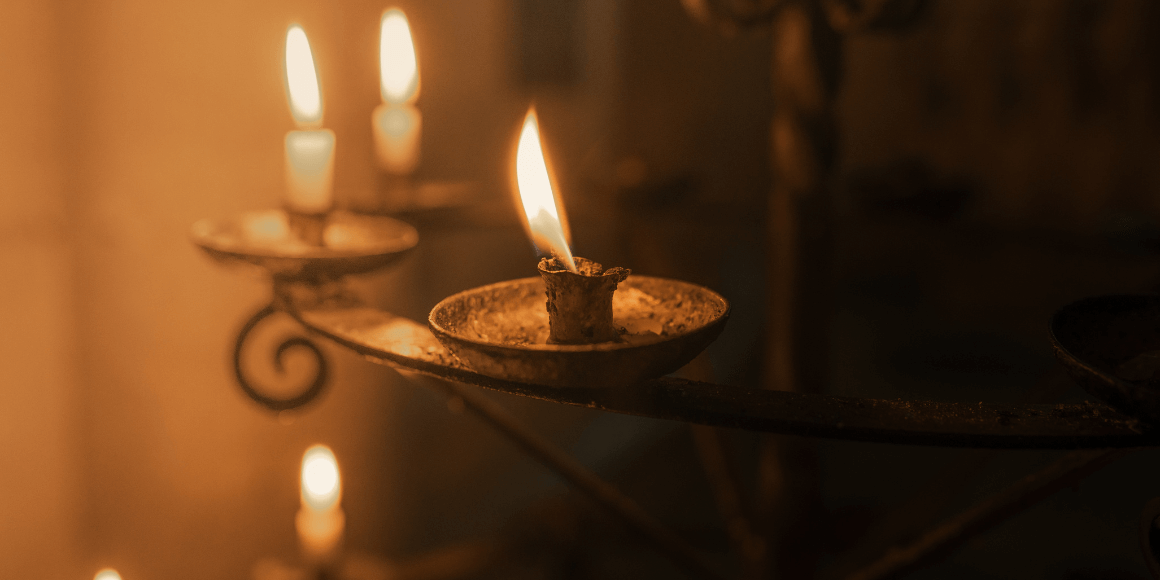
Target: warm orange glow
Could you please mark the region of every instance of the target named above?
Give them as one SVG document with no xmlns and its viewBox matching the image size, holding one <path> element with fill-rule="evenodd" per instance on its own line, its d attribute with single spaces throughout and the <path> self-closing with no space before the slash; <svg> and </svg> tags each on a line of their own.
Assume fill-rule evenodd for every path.
<svg viewBox="0 0 1160 580">
<path fill-rule="evenodd" d="M 97 572 L 95 576 L 94 575 L 94 580 L 122 580 L 120 574 L 115 570 L 110 568 L 106 568 Z"/>
<path fill-rule="evenodd" d="M 298 125 L 303 128 L 321 127 L 322 121 L 322 103 L 318 77 L 309 42 L 302 28 L 296 24 L 289 28 L 286 38 L 285 63 L 286 83 L 291 112 Z"/>
<path fill-rule="evenodd" d="M 301 472 L 301 494 L 303 505 L 316 510 L 328 510 L 337 505 L 341 495 L 341 480 L 336 459 L 330 448 L 324 445 L 314 445 L 307 449 L 303 457 Z"/>
<path fill-rule="evenodd" d="M 548 171 L 539 133 L 538 122 L 534 108 L 530 108 L 525 119 L 517 148 L 516 171 L 518 191 L 527 220 L 529 231 L 534 243 L 540 251 L 550 253 L 563 261 L 570 270 L 576 270 L 565 232 L 566 227 L 557 208 L 555 191 Z"/>
<path fill-rule="evenodd" d="M 380 51 L 381 94 L 384 102 L 396 105 L 412 103 L 417 99 L 419 87 L 419 78 L 416 54 L 408 21 L 401 9 L 391 8 L 384 12 L 381 20 Z"/>
</svg>

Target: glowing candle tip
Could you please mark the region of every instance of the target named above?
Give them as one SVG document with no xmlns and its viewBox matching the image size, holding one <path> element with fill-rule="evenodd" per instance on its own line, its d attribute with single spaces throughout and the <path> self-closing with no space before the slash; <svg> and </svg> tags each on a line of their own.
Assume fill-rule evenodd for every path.
<svg viewBox="0 0 1160 580">
<path fill-rule="evenodd" d="M 341 491 L 341 480 L 336 459 L 330 448 L 324 445 L 314 445 L 307 450 L 303 457 L 301 472 L 301 490 L 304 503 L 318 510 L 328 509 L 337 504 Z"/>
<path fill-rule="evenodd" d="M 322 118 L 322 108 L 318 77 L 310 45 L 305 33 L 299 25 L 293 25 L 287 30 L 285 58 L 285 70 L 288 95 L 292 116 L 301 127 L 314 127 L 321 126 Z"/>
<path fill-rule="evenodd" d="M 394 8 L 384 11 L 381 21 L 380 40 L 380 80 L 381 96 L 385 102 L 396 105 L 411 103 L 417 98 L 419 83 L 417 59 L 408 20 L 402 10 Z"/>
<path fill-rule="evenodd" d="M 516 165 L 517 187 L 533 241 L 541 251 L 549 252 L 558 259 L 572 272 L 578 272 L 565 235 L 562 220 L 556 206 L 555 193 L 548 171 L 539 133 L 537 117 L 534 108 L 530 108 L 525 118 L 517 148 Z"/>
</svg>

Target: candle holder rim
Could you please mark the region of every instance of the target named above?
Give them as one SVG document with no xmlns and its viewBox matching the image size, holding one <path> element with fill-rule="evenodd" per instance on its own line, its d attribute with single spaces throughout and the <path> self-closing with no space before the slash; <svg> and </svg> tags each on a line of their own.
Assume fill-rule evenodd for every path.
<svg viewBox="0 0 1160 580">
<path fill-rule="evenodd" d="M 418 232 L 413 226 L 391 217 L 336 210 L 325 214 L 327 219 L 339 223 L 349 223 L 358 221 L 371 222 L 398 230 L 399 235 L 361 246 L 343 247 L 297 245 L 292 253 L 277 243 L 268 245 L 258 244 L 229 244 L 213 238 L 221 236 L 220 227 L 229 224 L 239 224 L 247 218 L 254 219 L 266 216 L 286 215 L 287 211 L 280 209 L 244 211 L 222 218 L 209 217 L 198 220 L 190 228 L 190 237 L 196 245 L 222 252 L 248 256 L 271 258 L 310 259 L 323 259 L 357 257 L 387 253 L 399 253 L 410 249 L 418 244 Z M 216 227 L 219 231 L 208 231 Z"/>
<path fill-rule="evenodd" d="M 339 210 L 327 214 L 328 226 L 343 225 L 354 228 L 364 238 L 339 246 L 312 246 L 289 238 L 288 213 L 281 208 L 240 212 L 226 218 L 205 218 L 197 221 L 190 228 L 189 234 L 192 242 L 212 257 L 220 262 L 254 265 L 277 276 L 296 277 L 338 276 L 372 271 L 385 266 L 417 246 L 419 239 L 418 231 L 411 225 L 391 217 L 363 214 Z M 286 233 L 258 243 L 246 239 L 242 231 L 247 221 L 272 218 L 288 220 Z"/>
<path fill-rule="evenodd" d="M 444 335 L 453 337 L 459 341 L 471 343 L 483 347 L 497 347 L 523 351 L 560 352 L 576 352 L 613 351 L 666 342 L 677 339 L 728 318 L 731 312 L 731 306 L 727 299 L 711 289 L 692 283 L 674 279 L 644 275 L 630 274 L 622 284 L 629 284 L 633 281 L 650 280 L 681 284 L 706 293 L 716 299 L 720 309 L 710 321 L 699 327 L 677 333 L 639 339 L 632 342 L 620 341 L 613 341 L 585 344 L 561 344 L 549 343 L 519 344 L 478 340 L 463 336 L 448 329 L 435 319 L 437 311 L 445 310 L 449 304 L 483 292 L 517 284 L 527 284 L 544 285 L 541 277 L 530 277 L 508 280 L 485 285 L 461 291 L 446 297 L 433 307 L 428 317 L 428 325 L 437 336 Z"/>
<path fill-rule="evenodd" d="M 622 283 L 619 290 L 636 288 L 645 291 L 679 285 L 687 294 L 674 293 L 660 298 L 650 295 L 657 303 L 650 306 L 661 309 L 665 303 L 671 314 L 667 317 L 648 317 L 664 326 L 668 324 L 688 325 L 679 330 L 651 337 L 637 335 L 633 340 L 584 344 L 523 343 L 480 339 L 464 332 L 456 324 L 468 324 L 469 317 L 463 313 L 472 307 L 472 301 L 495 299 L 507 292 L 514 310 L 528 308 L 537 295 L 546 297 L 545 283 L 541 277 L 520 278 L 477 287 L 451 295 L 435 306 L 428 317 L 428 328 L 443 346 L 466 366 L 479 374 L 505 380 L 563 388 L 609 388 L 626 387 L 676 371 L 694 358 L 720 335 L 731 312 L 729 302 L 717 292 L 693 283 L 649 276 L 631 275 Z M 534 333 L 547 335 L 546 309 L 542 325 L 531 328 Z M 527 327 L 511 326 L 525 332 Z"/>
</svg>

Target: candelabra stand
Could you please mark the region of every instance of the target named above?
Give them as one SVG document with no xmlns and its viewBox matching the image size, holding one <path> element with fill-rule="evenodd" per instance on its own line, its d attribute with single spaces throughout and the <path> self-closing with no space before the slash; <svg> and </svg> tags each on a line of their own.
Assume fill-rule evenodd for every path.
<svg viewBox="0 0 1160 580">
<path fill-rule="evenodd" d="M 414 229 L 390 218 L 332 214 L 328 223 L 347 234 L 325 234 L 323 247 L 304 248 L 283 229 L 261 223 L 287 221 L 281 212 L 252 213 L 235 219 L 199 222 L 194 228 L 194 241 L 216 259 L 257 265 L 271 273 L 274 299 L 245 325 L 235 347 L 235 368 L 241 388 L 258 403 L 274 411 L 298 407 L 315 398 L 325 384 L 327 368 L 320 349 L 306 337 L 295 337 L 278 345 L 273 356 L 277 370 L 286 349 L 304 346 L 319 360 L 317 375 L 302 393 L 285 399 L 260 394 L 241 370 L 242 346 L 253 327 L 275 311 L 289 314 L 308 331 L 375 362 L 440 379 L 426 383 L 442 389 L 525 451 L 601 504 L 694 577 L 719 577 L 695 550 L 633 502 L 526 427 L 474 387 L 604 411 L 784 435 L 885 443 L 985 449 L 1068 449 L 1074 452 L 906 542 L 887 548 L 839 573 L 842 578 L 870 580 L 895 576 L 935 558 L 1135 448 L 1160 446 L 1160 394 L 1153 377 L 1125 378 L 1122 366 L 1160 347 L 1160 298 L 1131 296 L 1095 298 L 1063 308 L 1052 321 L 1052 341 L 1058 358 L 1081 385 L 1101 401 L 1058 405 L 968 403 L 850 398 L 822 394 L 817 386 L 826 382 L 824 325 L 809 323 L 824 318 L 827 280 L 823 274 L 831 250 L 827 179 L 833 168 L 835 131 L 831 116 L 843 33 L 905 19 L 920 0 L 839 1 L 687 0 L 682 3 L 696 16 L 726 31 L 772 23 L 775 31 L 773 166 L 777 184 L 770 205 L 770 279 L 777 281 L 771 296 L 769 371 L 774 388 L 753 390 L 684 379 L 617 372 L 615 361 L 578 384 L 550 385 L 520 372 L 536 365 L 518 357 L 514 368 L 486 368 L 448 342 L 442 318 L 433 313 L 428 326 L 367 306 L 343 287 L 343 277 L 384 267 L 418 243 Z M 1160 580 L 1159 508 L 1154 500 L 1140 517 L 1140 544 L 1152 574 Z M 721 331 L 708 319 L 696 345 L 673 360 L 687 360 Z M 770 455 L 773 462 L 802 451 L 778 442 Z"/>
<path fill-rule="evenodd" d="M 1061 310 L 1052 323 L 1057 354 L 1085 388 L 1112 404 L 1018 405 L 865 399 L 771 390 L 753 390 L 669 377 L 628 380 L 629 385 L 610 389 L 600 382 L 559 388 L 505 377 L 495 371 L 483 374 L 453 355 L 428 326 L 365 305 L 344 287 L 344 277 L 385 267 L 419 242 L 414 229 L 395 219 L 336 212 L 328 217 L 323 248 L 305 246 L 292 238 L 284 212 L 271 211 L 200 222 L 193 227 L 193 241 L 217 260 L 255 265 L 271 273 L 274 300 L 245 324 L 235 349 L 235 366 L 241 388 L 258 403 L 274 411 L 303 406 L 322 390 L 326 366 L 320 349 L 304 336 L 278 344 L 273 358 L 277 364 L 286 349 L 303 345 L 319 359 L 318 374 L 303 393 L 283 400 L 260 394 L 241 370 L 241 345 L 257 322 L 275 312 L 286 312 L 310 331 L 372 361 L 442 379 L 429 382 L 439 387 L 638 531 L 659 550 L 699 578 L 717 576 L 692 548 L 632 502 L 470 386 L 564 404 L 696 424 L 804 436 L 887 443 L 1004 449 L 1072 449 L 1078 451 L 982 503 L 900 551 L 895 550 L 855 577 L 882 578 L 962 541 L 1115 458 L 1128 449 L 1160 445 L 1160 431 L 1155 430 L 1157 392 L 1120 379 L 1110 369 L 1143 351 L 1160 345 L 1160 333 L 1152 321 L 1160 319 L 1160 298 L 1116 297 L 1086 301 Z"/>
<path fill-rule="evenodd" d="M 235 342 L 233 354 L 233 365 L 237 382 L 245 394 L 259 404 L 273 411 L 281 411 L 300 407 L 314 400 L 324 389 L 328 376 L 328 365 L 322 352 L 314 342 L 303 336 L 290 337 L 278 344 L 272 358 L 274 368 L 280 375 L 283 371 L 283 357 L 288 350 L 298 347 L 308 349 L 316 362 L 316 373 L 301 392 L 287 397 L 279 397 L 263 392 L 242 368 L 244 346 L 257 326 L 275 313 L 286 310 L 285 304 L 280 304 L 287 294 L 284 290 L 297 284 L 311 288 L 310 295 L 316 299 L 340 296 L 342 292 L 341 280 L 343 276 L 376 270 L 389 265 L 418 244 L 418 232 L 409 225 L 391 218 L 334 211 L 325 217 L 320 244 L 304 242 L 294 230 L 294 217 L 281 209 L 246 213 L 225 219 L 204 219 L 190 228 L 193 241 L 214 259 L 222 263 L 245 265 L 267 273 L 271 278 L 274 292 L 271 304 L 257 311 L 243 326 Z"/>
</svg>

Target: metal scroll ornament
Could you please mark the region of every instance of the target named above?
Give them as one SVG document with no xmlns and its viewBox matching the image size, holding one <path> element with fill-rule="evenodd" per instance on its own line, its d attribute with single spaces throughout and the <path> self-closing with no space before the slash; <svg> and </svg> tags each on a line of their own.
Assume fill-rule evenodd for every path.
<svg viewBox="0 0 1160 580">
<path fill-rule="evenodd" d="M 292 336 L 282 340 L 272 354 L 272 366 L 280 377 L 285 377 L 284 356 L 292 349 L 301 348 L 310 352 L 316 363 L 316 371 L 305 388 L 298 393 L 287 397 L 279 397 L 264 393 L 244 371 L 242 361 L 245 342 L 257 326 L 265 319 L 279 311 L 271 304 L 256 312 L 241 329 L 236 341 L 233 356 L 233 363 L 236 379 L 241 390 L 251 399 L 266 408 L 277 412 L 299 408 L 313 401 L 324 391 L 329 374 L 329 367 L 325 356 L 316 344 L 304 336 Z"/>
<path fill-rule="evenodd" d="M 329 373 L 329 366 L 321 349 L 304 335 L 292 336 L 281 341 L 272 352 L 271 364 L 278 377 L 286 378 L 285 357 L 292 350 L 307 350 L 317 364 L 315 374 L 301 391 L 288 397 L 278 397 L 262 391 L 242 365 L 246 342 L 261 323 L 277 312 L 285 310 L 287 301 L 310 303 L 329 300 L 336 282 L 346 276 L 374 271 L 392 264 L 418 244 L 418 233 L 412 226 L 392 218 L 337 211 L 328 214 L 319 221 L 318 240 L 308 243 L 295 233 L 292 216 L 281 209 L 245 213 L 222 219 L 205 219 L 193 225 L 191 235 L 194 243 L 214 259 L 224 264 L 246 266 L 271 276 L 276 300 L 253 315 L 243 326 L 236 340 L 233 355 L 234 372 L 241 390 L 251 399 L 269 410 L 282 411 L 301 407 L 316 399 L 324 390 Z M 298 287 L 304 295 L 289 299 L 281 294 L 291 291 Z"/>
</svg>

